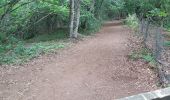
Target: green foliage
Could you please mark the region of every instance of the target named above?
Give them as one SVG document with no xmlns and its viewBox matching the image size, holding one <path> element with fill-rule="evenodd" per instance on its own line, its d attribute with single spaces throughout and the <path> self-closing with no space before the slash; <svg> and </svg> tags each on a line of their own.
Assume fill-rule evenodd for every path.
<svg viewBox="0 0 170 100">
<path fill-rule="evenodd" d="M 156 8 L 150 11 L 149 12 L 148 16 L 152 16 L 165 17 L 167 16 L 167 13 L 164 11 L 159 10 L 161 9 Z"/>
<path fill-rule="evenodd" d="M 166 41 L 164 44 L 165 46 L 170 47 L 170 41 Z"/>
<path fill-rule="evenodd" d="M 140 57 L 140 55 L 136 52 L 132 52 L 129 56 L 130 59 L 135 60 L 139 59 Z"/>
<path fill-rule="evenodd" d="M 153 55 L 149 53 L 147 55 L 143 55 L 142 57 L 145 61 L 153 63 L 154 62 L 156 62 L 154 59 Z"/>
<path fill-rule="evenodd" d="M 4 33 L 0 33 L 0 41 L 4 41 L 6 37 L 6 34 Z"/>
<path fill-rule="evenodd" d="M 139 25 L 139 21 L 137 17 L 136 18 L 136 14 L 132 14 L 134 15 L 128 15 L 128 16 L 125 20 L 125 24 L 127 25 L 134 30 L 136 30 L 137 29 Z"/>
<path fill-rule="evenodd" d="M 68 38 L 67 30 L 61 29 L 59 30 L 58 31 L 54 33 L 46 34 L 37 35 L 33 38 L 26 40 L 28 42 L 42 42 L 56 40 L 56 41 L 59 40 L 64 40 Z"/>
<path fill-rule="evenodd" d="M 80 25 L 81 26 L 80 29 L 82 29 L 84 31 L 98 31 L 100 29 L 101 25 L 101 21 L 95 18 L 94 15 L 89 12 L 85 11 L 87 12 L 84 11 L 84 15 L 83 13 L 82 16 L 79 18 L 81 19 L 80 22 L 81 20 Z"/>
<path fill-rule="evenodd" d="M 8 39 L 8 45 L 7 43 L 5 44 L 1 44 L 0 47 L 0 64 L 20 64 L 31 59 L 36 57 L 43 53 L 47 53 L 55 51 L 57 49 L 64 48 L 66 45 L 66 43 L 62 42 L 51 41 L 35 43 L 26 43 L 22 41 L 20 41 L 13 37 L 11 37 L 9 41 Z"/>
<path fill-rule="evenodd" d="M 59 1 L 55 0 L 50 0 L 52 1 L 47 1 L 43 2 L 45 1 L 40 1 L 39 5 L 39 9 L 45 9 L 50 10 L 48 11 L 56 14 L 60 14 L 58 15 L 62 16 L 63 19 L 66 19 L 69 15 L 69 10 L 68 6 L 64 5 L 60 5 Z"/>
<path fill-rule="evenodd" d="M 132 52 L 129 56 L 130 59 L 135 60 L 142 59 L 147 62 L 151 65 L 155 65 L 156 63 L 155 59 L 153 55 L 148 49 L 144 48 L 143 47 L 140 51 L 136 51 Z"/>
<path fill-rule="evenodd" d="M 3 6 L 5 7 L 0 7 L 0 18 L 4 13 L 4 17 L 0 21 L 0 33 L 5 33 L 6 35 L 13 34 L 18 35 L 19 38 L 23 38 L 25 39 L 35 37 L 33 36 L 42 32 L 40 31 L 48 30 L 49 32 L 53 32 L 60 28 L 67 24 L 69 19 L 69 11 L 68 2 L 65 0 L 24 0 L 19 0 L 11 6 L 9 5 Z M 6 2 L 11 2 L 12 4 L 12 1 L 1 1 L 0 6 L 2 6 L 6 4 Z M 8 10 L 9 7 L 9 14 L 6 12 L 4 12 Z M 56 26 L 58 25 L 59 25 L 57 28 Z M 62 24 L 62 25 L 60 25 L 58 24 Z M 61 23 L 66 23 L 64 24 Z"/>
<path fill-rule="evenodd" d="M 107 6 L 106 7 L 104 10 L 104 11 L 106 14 L 107 15 L 106 18 L 110 19 L 114 19 L 114 17 L 122 17 L 121 14 L 125 12 L 125 1 L 123 0 L 108 0 L 106 3 Z"/>
</svg>

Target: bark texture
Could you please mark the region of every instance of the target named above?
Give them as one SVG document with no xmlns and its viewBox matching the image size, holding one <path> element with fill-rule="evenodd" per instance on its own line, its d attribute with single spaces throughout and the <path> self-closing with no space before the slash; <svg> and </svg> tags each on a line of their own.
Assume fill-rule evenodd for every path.
<svg viewBox="0 0 170 100">
<path fill-rule="evenodd" d="M 70 0 L 70 38 L 77 38 L 78 34 L 78 31 L 80 19 L 80 4 L 81 0 Z"/>
<path fill-rule="evenodd" d="M 70 32 L 69 30 L 70 34 L 70 37 L 74 36 L 73 35 L 73 31 L 74 17 L 74 0 L 70 0 Z"/>
</svg>

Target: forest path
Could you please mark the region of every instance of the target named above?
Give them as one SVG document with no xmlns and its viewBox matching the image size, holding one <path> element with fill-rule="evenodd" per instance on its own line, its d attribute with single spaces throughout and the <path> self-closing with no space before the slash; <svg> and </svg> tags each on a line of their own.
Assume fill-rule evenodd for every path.
<svg viewBox="0 0 170 100">
<path fill-rule="evenodd" d="M 150 70 L 142 66 L 137 71 L 127 58 L 127 56 L 129 53 L 129 49 L 127 45 L 128 40 L 129 36 L 129 30 L 122 25 L 118 22 L 108 22 L 94 37 L 88 38 L 84 41 L 80 41 L 70 48 L 59 52 L 60 53 L 38 58 L 23 67 L 17 69 L 17 68 L 11 70 L 5 71 L 1 68 L 0 87 L 0 100 L 114 100 L 115 98 L 119 98 L 148 91 L 155 89 L 152 75 Z"/>
</svg>

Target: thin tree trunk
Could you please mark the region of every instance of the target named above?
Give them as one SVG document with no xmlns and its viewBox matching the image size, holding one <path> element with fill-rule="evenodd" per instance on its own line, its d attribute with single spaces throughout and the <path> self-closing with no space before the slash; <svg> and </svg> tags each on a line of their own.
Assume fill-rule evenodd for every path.
<svg viewBox="0 0 170 100">
<path fill-rule="evenodd" d="M 74 19 L 75 17 L 74 24 L 74 38 L 77 38 L 78 34 L 79 23 L 80 19 L 80 0 L 76 0 L 75 5 L 75 14 Z"/>
<path fill-rule="evenodd" d="M 80 19 L 80 4 L 81 0 L 70 0 L 70 38 L 77 38 L 78 34 L 78 31 Z"/>
<path fill-rule="evenodd" d="M 73 33 L 74 19 L 74 0 L 70 0 L 70 28 L 69 32 L 70 34 L 70 38 L 72 38 L 74 33 Z"/>
</svg>

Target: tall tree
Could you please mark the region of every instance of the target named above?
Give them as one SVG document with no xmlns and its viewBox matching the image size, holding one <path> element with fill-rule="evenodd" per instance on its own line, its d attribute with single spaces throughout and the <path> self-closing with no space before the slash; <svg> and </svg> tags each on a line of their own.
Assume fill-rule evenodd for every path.
<svg viewBox="0 0 170 100">
<path fill-rule="evenodd" d="M 74 33 L 73 29 L 74 23 L 74 0 L 70 0 L 70 31 L 69 29 L 70 38 L 74 37 Z"/>
<path fill-rule="evenodd" d="M 78 31 L 80 19 L 80 4 L 81 0 L 70 0 L 70 38 L 77 38 L 78 34 Z"/>
</svg>

